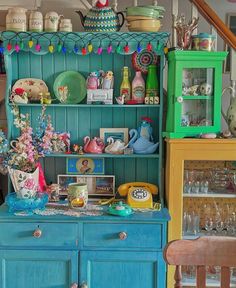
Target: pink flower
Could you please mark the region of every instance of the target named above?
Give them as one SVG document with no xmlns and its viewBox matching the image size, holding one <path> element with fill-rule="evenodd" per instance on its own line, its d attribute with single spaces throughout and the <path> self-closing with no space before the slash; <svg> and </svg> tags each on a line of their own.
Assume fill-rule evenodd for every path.
<svg viewBox="0 0 236 288">
<path fill-rule="evenodd" d="M 30 178 L 28 180 L 27 178 L 25 182 L 24 183 L 24 188 L 31 190 L 34 189 L 35 185 L 35 183 L 34 179 Z"/>
<path fill-rule="evenodd" d="M 16 94 L 22 96 L 25 91 L 23 88 L 16 88 L 15 91 Z"/>
</svg>

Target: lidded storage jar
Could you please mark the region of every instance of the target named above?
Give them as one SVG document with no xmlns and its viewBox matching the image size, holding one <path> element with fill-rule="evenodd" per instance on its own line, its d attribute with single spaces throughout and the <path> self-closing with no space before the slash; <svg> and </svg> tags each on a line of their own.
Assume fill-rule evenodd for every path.
<svg viewBox="0 0 236 288">
<path fill-rule="evenodd" d="M 41 12 L 37 11 L 33 11 L 30 13 L 29 20 L 29 31 L 36 32 L 42 32 L 43 30 L 43 16 Z"/>
<path fill-rule="evenodd" d="M 8 9 L 8 13 L 6 17 L 6 30 L 14 31 L 18 32 L 19 31 L 26 31 L 27 29 L 27 20 L 26 13 L 27 9 L 19 7 L 13 7 L 15 8 L 10 8 Z"/>
<path fill-rule="evenodd" d="M 216 36 L 211 34 L 203 33 L 198 33 L 200 34 L 194 35 L 192 37 L 192 49 L 194 50 L 211 51 L 215 51 Z"/>
</svg>

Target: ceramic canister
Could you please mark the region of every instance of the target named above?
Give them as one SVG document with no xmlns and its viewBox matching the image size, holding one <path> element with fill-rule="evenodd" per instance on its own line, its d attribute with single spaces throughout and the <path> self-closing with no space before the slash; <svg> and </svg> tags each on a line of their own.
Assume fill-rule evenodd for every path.
<svg viewBox="0 0 236 288">
<path fill-rule="evenodd" d="M 66 32 L 72 32 L 72 26 L 71 19 L 61 19 L 59 26 L 59 31 Z"/>
<path fill-rule="evenodd" d="M 57 13 L 52 11 L 53 12 L 49 12 L 45 15 L 44 24 L 44 30 L 47 32 L 57 32 L 58 30 L 58 26 L 60 17 L 62 17 L 62 15 L 58 15 Z"/>
<path fill-rule="evenodd" d="M 85 183 L 70 183 L 68 187 L 68 198 L 69 206 L 72 208 L 83 208 L 87 205 L 88 197 L 88 193 L 87 184 Z"/>
<path fill-rule="evenodd" d="M 35 32 L 39 32 L 43 31 L 43 16 L 41 12 L 37 11 L 33 11 L 30 13 L 29 20 L 29 31 Z"/>
<path fill-rule="evenodd" d="M 26 31 L 27 29 L 27 20 L 26 13 L 27 9 L 19 7 L 13 7 L 15 8 L 10 8 L 8 9 L 8 13 L 6 17 L 6 30 L 17 31 Z"/>
<path fill-rule="evenodd" d="M 216 37 L 217 36 L 205 33 L 200 33 L 196 35 L 193 35 L 192 38 L 192 49 L 194 50 L 211 51 L 215 51 L 215 47 Z"/>
</svg>

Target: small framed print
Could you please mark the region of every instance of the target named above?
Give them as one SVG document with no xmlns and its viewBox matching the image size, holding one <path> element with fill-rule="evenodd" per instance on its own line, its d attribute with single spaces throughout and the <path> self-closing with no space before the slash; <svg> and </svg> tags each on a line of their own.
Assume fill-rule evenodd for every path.
<svg viewBox="0 0 236 288">
<path fill-rule="evenodd" d="M 67 168 L 66 170 L 67 174 L 76 174 L 87 175 L 100 174 L 104 174 L 104 158 L 91 158 L 83 157 L 79 157 L 77 158 L 67 158 L 66 166 Z"/>
<path fill-rule="evenodd" d="M 71 175 L 58 175 L 57 178 L 57 183 L 59 187 L 59 199 L 62 198 L 67 198 L 68 192 L 68 188 L 69 184 L 73 183 L 77 183 L 77 176 Z"/>
<path fill-rule="evenodd" d="M 105 145 L 107 144 L 107 140 L 110 136 L 111 137 L 115 140 L 121 139 L 119 140 L 121 140 L 127 144 L 128 142 L 128 128 L 100 128 L 100 138 L 104 141 Z"/>
<path fill-rule="evenodd" d="M 59 198 L 66 198 L 68 194 L 68 187 L 70 183 L 86 183 L 88 188 L 88 196 L 91 198 L 95 198 L 93 197 L 99 198 L 108 197 L 113 197 L 115 194 L 115 176 L 113 175 L 101 175 L 103 176 L 97 175 L 58 175 L 59 194 Z"/>
</svg>

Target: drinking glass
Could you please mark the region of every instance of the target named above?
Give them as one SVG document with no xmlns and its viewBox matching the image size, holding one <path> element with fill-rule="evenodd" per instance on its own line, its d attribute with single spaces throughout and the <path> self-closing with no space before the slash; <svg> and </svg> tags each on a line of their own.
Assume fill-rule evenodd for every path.
<svg viewBox="0 0 236 288">
<path fill-rule="evenodd" d="M 217 233 L 217 235 L 222 235 L 222 232 L 224 228 L 224 222 L 219 219 L 219 220 L 216 221 L 216 228 L 215 226 Z"/>
<path fill-rule="evenodd" d="M 212 229 L 213 231 L 213 222 L 212 218 L 207 218 L 205 221 L 205 229 L 210 236 Z"/>
</svg>

